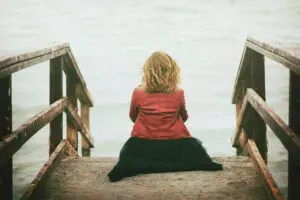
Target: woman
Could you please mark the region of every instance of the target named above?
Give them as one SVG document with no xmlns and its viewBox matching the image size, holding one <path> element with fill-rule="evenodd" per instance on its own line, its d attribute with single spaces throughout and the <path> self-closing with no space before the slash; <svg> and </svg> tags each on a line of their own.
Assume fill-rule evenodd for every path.
<svg viewBox="0 0 300 200">
<path fill-rule="evenodd" d="M 110 181 L 117 181 L 123 178 L 145 173 L 173 172 L 178 171 L 205 170 L 222 170 L 223 168 L 221 164 L 213 162 L 199 140 L 192 137 L 184 123 L 188 118 L 185 102 L 184 91 L 178 87 L 180 80 L 180 68 L 172 58 L 167 54 L 163 52 L 154 52 L 148 59 L 143 68 L 143 76 L 142 83 L 139 87 L 134 89 L 132 96 L 129 116 L 134 124 L 130 137 L 121 150 L 118 163 L 114 167 L 108 174 Z"/>
</svg>

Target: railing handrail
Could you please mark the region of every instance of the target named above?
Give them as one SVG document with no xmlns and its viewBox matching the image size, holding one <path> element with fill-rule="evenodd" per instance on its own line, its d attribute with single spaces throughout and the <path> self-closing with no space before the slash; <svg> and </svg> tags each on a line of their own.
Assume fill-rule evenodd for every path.
<svg viewBox="0 0 300 200">
<path fill-rule="evenodd" d="M 236 129 L 232 141 L 232 146 L 237 148 L 237 154 L 250 155 L 250 156 L 263 175 L 267 186 L 267 191 L 271 199 L 283 199 L 273 178 L 267 167 L 267 148 L 266 125 L 270 127 L 281 142 L 288 151 L 288 200 L 295 200 L 299 198 L 300 192 L 298 187 L 300 183 L 300 161 L 299 157 L 300 151 L 300 128 L 299 124 L 300 102 L 300 59 L 296 57 L 284 50 L 253 38 L 248 37 L 245 44 L 234 85 L 232 99 L 232 103 L 236 105 Z M 279 63 L 288 68 L 290 72 L 289 93 L 289 126 L 267 105 L 265 95 L 265 56 Z"/>
<path fill-rule="evenodd" d="M 78 96 L 81 102 L 88 105 L 89 107 L 93 107 L 93 100 L 88 89 L 81 73 L 78 67 L 77 63 L 69 45 L 69 43 L 63 43 L 57 45 L 26 53 L 6 58 L 2 58 L 0 61 L 0 78 L 7 76 L 11 74 L 29 67 L 33 66 L 60 56 L 64 57 L 68 67 L 63 70 L 71 72 L 73 77 L 77 80 L 80 90 Z"/>
<path fill-rule="evenodd" d="M 76 156 L 78 152 L 78 133 L 80 131 L 82 143 L 81 148 L 82 152 L 82 156 L 90 156 L 90 149 L 94 147 L 94 141 L 90 134 L 89 115 L 89 108 L 93 106 L 93 101 L 73 54 L 68 43 L 61 44 L 31 52 L 10 57 L 0 60 L 0 156 L 0 194 L 6 199 L 12 199 L 12 157 L 28 140 L 47 124 L 50 124 L 49 145 L 49 159 L 39 172 L 37 176 L 26 191 L 22 198 L 23 199 L 31 198 L 30 195 L 35 195 L 38 187 L 42 184 L 44 177 L 47 177 L 54 165 L 58 163 L 60 159 L 63 155 L 72 156 Z M 50 89 L 49 102 L 50 106 L 29 119 L 16 130 L 12 130 L 12 75 L 13 73 L 46 61 L 50 61 L 49 73 L 50 77 L 49 81 Z M 67 137 L 64 141 L 63 134 L 63 112 L 65 112 L 67 117 Z M 63 70 L 66 75 L 66 97 L 63 96 Z M 80 101 L 80 114 L 78 114 L 78 98 Z"/>
<path fill-rule="evenodd" d="M 247 66 L 243 63 L 246 62 L 249 57 L 249 53 L 247 52 L 248 48 L 249 48 L 279 63 L 293 71 L 297 74 L 300 75 L 300 59 L 294 56 L 287 51 L 284 50 L 264 42 L 263 42 L 249 36 L 246 40 L 243 54 L 241 60 L 238 73 L 235 81 L 233 93 L 232 98 L 232 103 L 236 103 L 236 101 L 239 91 L 240 93 L 239 88 L 240 82 L 246 70 L 245 67 Z"/>
<path fill-rule="evenodd" d="M 5 164 L 5 162 L 17 152 L 30 138 L 46 125 L 51 122 L 54 118 L 60 114 L 65 111 L 68 116 L 72 119 L 72 123 L 75 128 L 81 133 L 81 135 L 90 147 L 93 148 L 94 144 L 93 139 L 89 137 L 90 133 L 82 121 L 82 120 L 75 111 L 71 104 L 68 102 L 66 96 L 51 105 L 50 106 L 28 120 L 10 134 L 0 140 L 0 167 Z"/>
<path fill-rule="evenodd" d="M 238 146 L 238 141 L 240 134 L 242 130 L 245 126 L 245 122 L 244 122 L 247 117 L 247 112 L 249 109 L 249 104 L 256 111 L 264 121 L 270 127 L 286 149 L 290 152 L 292 152 L 295 158 L 300 165 L 300 157 L 296 155 L 300 155 L 300 139 L 288 126 L 273 110 L 253 89 L 249 88 L 246 93 L 244 100 L 237 122 L 237 128 L 232 142 L 234 147 Z"/>
</svg>

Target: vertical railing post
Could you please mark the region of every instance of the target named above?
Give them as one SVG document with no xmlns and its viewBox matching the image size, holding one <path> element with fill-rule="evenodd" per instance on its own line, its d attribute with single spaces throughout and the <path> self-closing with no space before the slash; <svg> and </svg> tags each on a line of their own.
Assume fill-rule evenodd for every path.
<svg viewBox="0 0 300 200">
<path fill-rule="evenodd" d="M 50 60 L 50 78 L 49 76 L 50 86 L 49 103 L 51 104 L 63 97 L 63 76 L 62 72 L 63 66 L 63 60 L 62 56 L 58 57 Z M 49 147 L 49 157 L 61 141 L 63 137 L 63 114 L 59 114 L 54 120 L 50 122 L 50 126 Z"/>
<path fill-rule="evenodd" d="M 264 100 L 266 100 L 265 87 L 265 67 L 264 56 L 261 54 L 252 50 L 251 51 L 251 65 L 250 69 L 252 70 L 252 75 L 251 88 Z M 253 110 L 253 111 L 251 119 L 253 125 L 252 130 L 252 136 L 255 141 L 259 151 L 262 157 L 267 164 L 267 145 L 266 128 L 266 124 L 262 118 L 260 117 L 258 113 Z"/>
<path fill-rule="evenodd" d="M 243 102 L 245 95 L 246 88 L 244 88 L 246 82 L 243 80 L 241 83 L 240 87 L 242 91 L 241 90 L 241 94 L 237 97 L 236 104 L 236 119 L 238 119 Z M 245 143 L 239 143 L 240 146 L 238 147 L 236 147 L 236 154 L 239 155 L 243 155 L 247 154 L 245 147 Z M 245 131 L 242 131 L 240 138 L 243 138 L 243 140 L 247 140 L 247 136 L 245 135 Z M 236 128 L 238 128 L 239 124 L 238 125 L 238 120 L 236 120 Z"/>
<path fill-rule="evenodd" d="M 90 126 L 89 115 L 90 115 L 89 111 L 89 107 L 86 105 L 81 103 L 81 117 L 84 124 L 88 130 L 88 131 L 90 130 Z M 83 137 L 81 137 L 82 139 L 82 156 L 90 156 L 90 147 L 89 145 Z M 87 136 L 90 138 L 90 135 Z M 90 133 L 89 131 L 88 133 Z"/>
<path fill-rule="evenodd" d="M 289 125 L 290 127 L 294 132 L 296 134 L 300 137 L 300 83 L 300 76 L 296 74 L 292 71 L 290 69 L 289 96 Z M 289 152 L 288 159 L 288 200 L 298 200 L 300 196 L 300 165 L 293 158 L 296 156 Z"/>
<path fill-rule="evenodd" d="M 76 86 L 77 88 L 76 80 L 69 74 L 68 73 L 66 78 L 67 80 L 66 88 L 67 86 L 66 94 L 67 92 L 68 103 L 70 103 L 76 111 L 77 113 L 77 103 Z M 73 147 L 75 150 L 77 154 L 78 152 L 78 135 L 77 131 L 75 127 L 73 127 L 71 119 L 68 116 L 67 118 L 67 139 Z"/>
<path fill-rule="evenodd" d="M 238 125 L 238 121 L 237 119 L 238 119 L 241 108 L 242 107 L 243 99 L 242 97 L 237 97 L 236 103 L 236 129 L 238 128 L 239 124 Z M 243 146 L 238 146 L 240 147 L 236 147 L 236 154 L 238 155 L 242 154 L 243 150 Z"/>
<path fill-rule="evenodd" d="M 11 75 L 8 76 L 4 78 L 0 78 L 0 138 L 4 137 L 12 132 L 12 94 L 11 79 Z M 1 199 L 13 200 L 13 183 L 12 170 L 13 165 L 12 158 L 10 158 L 4 165 L 0 166 L 0 193 Z"/>
<path fill-rule="evenodd" d="M 246 94 L 247 88 L 249 88 L 251 85 L 251 75 L 249 67 L 250 67 L 250 51 L 252 50 L 247 47 L 245 47 L 244 50 L 241 62 L 243 65 L 244 66 L 240 66 L 240 70 L 245 70 L 244 75 L 243 73 L 242 81 L 241 81 L 239 86 L 237 86 L 241 89 L 238 92 L 236 103 L 236 118 L 237 120 Z M 242 155 L 247 154 L 247 151 L 246 146 L 241 146 L 236 148 L 237 152 L 235 153 L 238 155 Z M 249 131 L 248 126 L 249 128 L 249 124 L 248 124 L 244 127 L 244 131 L 242 131 L 242 136 L 244 140 L 247 140 L 247 134 Z M 236 128 L 238 128 L 238 124 L 236 124 Z"/>
</svg>

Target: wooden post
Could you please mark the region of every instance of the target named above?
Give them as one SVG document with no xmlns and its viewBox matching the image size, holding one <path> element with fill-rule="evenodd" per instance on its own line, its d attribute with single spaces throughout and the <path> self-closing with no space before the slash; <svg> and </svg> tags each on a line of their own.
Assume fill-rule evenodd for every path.
<svg viewBox="0 0 300 200">
<path fill-rule="evenodd" d="M 265 73 L 264 56 L 252 50 L 251 63 L 252 76 L 251 86 L 256 93 L 264 100 L 266 100 L 265 87 Z M 255 141 L 259 151 L 262 157 L 267 164 L 267 145 L 266 128 L 266 124 L 262 118 L 261 118 L 257 112 L 253 111 L 251 118 L 251 119 L 253 126 L 252 135 Z"/>
<path fill-rule="evenodd" d="M 239 97 L 239 98 L 236 105 L 237 105 L 237 117 L 239 113 L 239 111 L 241 108 L 246 94 L 247 88 L 250 88 L 251 86 L 251 78 L 252 74 L 250 68 L 251 68 L 249 60 L 245 60 L 245 62 L 244 63 L 246 68 L 244 78 L 242 82 L 241 90 L 241 97 Z M 240 143 L 241 146 L 237 148 L 237 155 L 247 155 L 248 149 L 246 143 L 247 145 L 248 134 L 252 132 L 252 130 L 250 130 L 251 126 L 251 121 L 247 120 L 247 124 L 244 125 L 243 131 L 240 137 L 244 137 L 242 138 L 240 138 L 244 141 L 244 145 Z M 247 112 L 247 114 L 245 115 L 249 116 L 248 118 L 252 116 L 251 114 L 252 112 L 252 108 L 250 108 Z M 247 49 L 247 53 L 249 54 L 250 50 L 251 49 Z"/>
<path fill-rule="evenodd" d="M 240 128 L 239 127 L 238 120 L 237 120 L 239 117 L 240 111 L 242 107 L 244 96 L 244 81 L 241 81 L 241 85 L 240 87 L 243 91 L 240 92 L 240 95 L 237 96 L 236 105 L 236 129 Z M 239 155 L 243 155 L 243 146 L 240 144 L 242 146 L 236 147 L 236 154 Z"/>
<path fill-rule="evenodd" d="M 300 83 L 300 76 L 296 74 L 290 70 L 290 76 L 289 103 L 289 125 L 292 130 L 300 137 Z M 293 156 L 289 151 L 288 160 L 288 200 L 298 200 L 300 196 L 300 168 L 299 164 L 297 164 L 293 158 Z"/>
<path fill-rule="evenodd" d="M 76 111 L 77 113 L 77 103 L 76 86 L 76 82 L 72 76 L 68 74 L 66 80 L 67 78 L 67 85 L 66 83 L 67 88 L 66 93 L 67 93 L 68 101 L 73 107 Z M 78 134 L 76 128 L 72 126 L 72 122 L 70 118 L 68 116 L 67 118 L 67 139 L 73 147 L 75 150 L 77 154 L 78 152 Z"/>
<path fill-rule="evenodd" d="M 4 78 L 0 78 L 0 138 L 4 137 L 6 135 L 11 133 L 12 131 L 12 97 L 11 92 L 12 94 L 11 88 L 12 90 L 11 83 L 11 75 L 8 76 Z M 1 199 L 13 200 L 13 183 L 12 170 L 13 165 L 12 158 L 10 158 L 4 165 L 0 166 L 0 193 Z"/>
<path fill-rule="evenodd" d="M 88 130 L 90 130 L 89 113 L 89 107 L 87 105 L 83 104 L 81 104 L 81 118 L 84 124 Z M 81 137 L 82 139 L 82 156 L 90 156 L 90 147 L 89 145 L 83 137 Z M 91 136 L 89 135 L 88 135 L 89 137 Z"/>
<path fill-rule="evenodd" d="M 62 72 L 63 66 L 63 60 L 62 56 L 58 57 L 50 60 L 50 93 L 49 97 L 50 97 L 49 103 L 51 104 L 63 97 L 63 76 Z M 63 115 L 61 114 L 56 117 L 51 123 L 50 121 L 50 126 L 49 147 L 49 157 L 55 149 L 60 143 L 63 137 Z"/>
</svg>

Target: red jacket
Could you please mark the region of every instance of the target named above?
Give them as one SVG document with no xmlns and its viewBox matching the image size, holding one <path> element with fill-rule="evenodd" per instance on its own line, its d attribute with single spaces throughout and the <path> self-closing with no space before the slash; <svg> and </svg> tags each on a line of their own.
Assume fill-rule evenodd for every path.
<svg viewBox="0 0 300 200">
<path fill-rule="evenodd" d="M 186 110 L 185 103 L 184 91 L 181 89 L 175 92 L 170 94 L 164 93 L 154 93 L 150 94 L 145 92 L 139 88 L 135 88 L 133 92 L 131 102 L 130 111 L 129 115 L 134 124 L 131 134 L 132 137 L 137 137 L 149 139 L 176 139 L 181 138 L 192 137 L 184 124 L 184 122 L 188 119 L 188 115 Z"/>
</svg>

